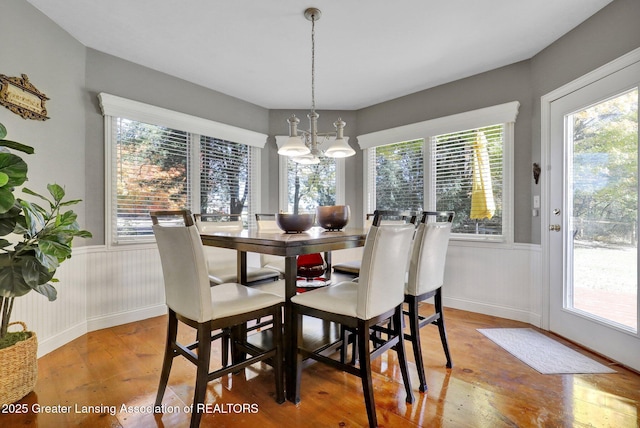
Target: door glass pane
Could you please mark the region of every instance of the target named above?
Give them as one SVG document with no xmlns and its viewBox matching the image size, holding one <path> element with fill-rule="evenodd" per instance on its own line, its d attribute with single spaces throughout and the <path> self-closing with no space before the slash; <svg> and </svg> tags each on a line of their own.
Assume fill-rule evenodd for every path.
<svg viewBox="0 0 640 428">
<path fill-rule="evenodd" d="M 584 109 L 568 116 L 566 121 L 572 154 L 569 158 L 569 217 L 571 222 L 567 235 L 569 261 L 568 284 L 565 297 L 566 308 L 637 333 L 637 295 L 638 291 L 637 280 L 638 144 L 638 88 Z"/>
</svg>

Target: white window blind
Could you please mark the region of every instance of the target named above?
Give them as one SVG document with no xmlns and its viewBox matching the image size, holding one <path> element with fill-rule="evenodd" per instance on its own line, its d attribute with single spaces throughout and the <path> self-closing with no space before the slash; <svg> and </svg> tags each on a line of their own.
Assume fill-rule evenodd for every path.
<svg viewBox="0 0 640 428">
<path fill-rule="evenodd" d="M 375 209 L 384 210 L 422 210 L 424 206 L 424 191 L 425 187 L 424 172 L 424 157 L 423 153 L 424 139 L 409 141 L 376 147 L 369 150 L 371 154 L 369 173 L 374 179 L 372 193 L 375 198 Z"/>
<path fill-rule="evenodd" d="M 151 240 L 153 235 L 149 212 L 155 210 L 189 209 L 195 213 L 222 214 L 243 219 L 246 225 L 251 225 L 255 202 L 259 203 L 257 179 L 253 175 L 258 173 L 259 148 L 246 145 L 122 118 L 109 118 L 106 122 L 111 123 L 112 149 L 112 185 L 110 191 L 112 197 L 111 234 L 113 243 L 139 242 Z"/>
<path fill-rule="evenodd" d="M 502 235 L 504 125 L 495 125 L 486 127 L 439 135 L 432 138 L 432 153 L 435 177 L 435 209 L 441 211 L 456 211 L 456 217 L 453 230 L 456 233 Z"/>
<path fill-rule="evenodd" d="M 247 223 L 253 216 L 250 208 L 253 204 L 251 203 L 252 163 L 252 152 L 248 146 L 211 137 L 203 136 L 200 139 L 200 212 L 204 214 L 228 214 L 232 217 L 241 218 Z"/>
<path fill-rule="evenodd" d="M 116 240 L 131 239 L 137 236 L 148 236 L 152 234 L 149 210 L 181 209 L 190 206 L 188 182 L 188 148 L 189 136 L 185 132 L 121 118 L 116 118 L 112 121 L 114 128 L 112 133 L 115 137 L 115 198 Z"/>
</svg>

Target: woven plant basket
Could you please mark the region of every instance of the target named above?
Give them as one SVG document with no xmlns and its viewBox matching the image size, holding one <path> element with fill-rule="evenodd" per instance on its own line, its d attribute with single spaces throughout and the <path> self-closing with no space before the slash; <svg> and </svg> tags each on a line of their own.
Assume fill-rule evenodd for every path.
<svg viewBox="0 0 640 428">
<path fill-rule="evenodd" d="M 31 332 L 31 337 L 8 348 L 0 349 L 0 405 L 9 404 L 16 402 L 25 396 L 34 389 L 37 379 L 37 340 L 35 332 Z M 19 321 L 10 323 L 9 325 L 21 325 L 24 331 L 28 331 L 25 323 Z"/>
</svg>

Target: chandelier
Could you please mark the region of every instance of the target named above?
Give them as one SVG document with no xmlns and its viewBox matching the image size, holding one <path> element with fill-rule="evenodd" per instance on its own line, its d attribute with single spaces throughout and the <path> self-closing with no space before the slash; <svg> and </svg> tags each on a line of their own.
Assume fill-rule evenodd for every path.
<svg viewBox="0 0 640 428">
<path fill-rule="evenodd" d="M 298 125 L 300 121 L 294 114 L 288 119 L 289 127 L 289 139 L 278 149 L 278 154 L 291 157 L 296 162 L 304 164 L 318 164 L 322 155 L 335 158 L 341 158 L 354 155 L 355 151 L 349 146 L 343 136 L 343 130 L 346 123 L 340 118 L 334 123 L 335 131 L 321 134 L 317 129 L 317 121 L 319 116 L 315 110 L 315 22 L 320 19 L 321 11 L 316 8 L 307 8 L 304 13 L 305 18 L 312 22 L 311 39 L 311 112 L 307 115 L 311 126 L 307 131 L 302 130 L 298 136 Z"/>
</svg>

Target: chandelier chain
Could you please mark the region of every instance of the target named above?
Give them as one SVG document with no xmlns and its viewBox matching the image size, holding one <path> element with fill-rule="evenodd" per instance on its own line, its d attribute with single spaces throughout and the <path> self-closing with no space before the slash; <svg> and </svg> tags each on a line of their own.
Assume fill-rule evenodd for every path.
<svg viewBox="0 0 640 428">
<path fill-rule="evenodd" d="M 315 112 L 315 15 L 312 15 L 312 20 L 311 18 L 312 23 L 311 40 L 312 49 L 311 80 L 311 85 L 312 107 L 312 112 Z"/>
</svg>

